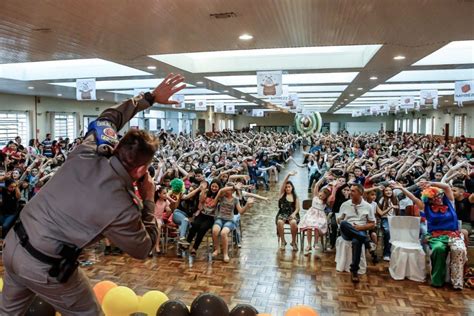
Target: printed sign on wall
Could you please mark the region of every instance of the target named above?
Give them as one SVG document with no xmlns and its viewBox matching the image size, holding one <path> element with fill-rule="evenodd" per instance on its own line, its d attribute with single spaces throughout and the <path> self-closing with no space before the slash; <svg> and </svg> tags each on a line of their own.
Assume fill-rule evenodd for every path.
<svg viewBox="0 0 474 316">
<path fill-rule="evenodd" d="M 179 109 L 185 109 L 185 96 L 183 95 L 175 95 L 171 98 L 174 100 L 178 102 L 178 104 L 174 104 L 173 107 Z"/>
<path fill-rule="evenodd" d="M 257 72 L 257 88 L 258 96 L 261 97 L 282 96 L 282 71 L 267 71 L 265 72 Z"/>
<path fill-rule="evenodd" d="M 220 102 L 214 104 L 214 112 L 217 113 L 224 113 L 225 109 L 224 103 Z"/>
<path fill-rule="evenodd" d="M 96 100 L 96 83 L 95 78 L 92 78 L 88 79 L 77 79 L 76 82 L 76 99 L 79 100 Z"/>
<path fill-rule="evenodd" d="M 204 99 L 197 99 L 195 102 L 195 110 L 198 111 L 206 111 L 207 109 L 207 101 Z"/>
<path fill-rule="evenodd" d="M 471 81 L 459 81 L 455 82 L 455 89 L 454 100 L 459 102 L 472 101 L 474 100 L 474 80 L 469 80 Z"/>
<path fill-rule="evenodd" d="M 235 105 L 232 105 L 228 104 L 226 105 L 225 106 L 225 113 L 228 114 L 235 114 Z"/>
<path fill-rule="evenodd" d="M 252 116 L 255 117 L 264 117 L 264 110 L 262 109 L 253 109 L 252 112 Z"/>
<path fill-rule="evenodd" d="M 414 97 L 410 96 L 405 96 L 400 98 L 400 105 L 401 109 L 414 109 L 415 105 L 415 101 Z"/>
<path fill-rule="evenodd" d="M 420 106 L 427 106 L 432 105 L 434 109 L 437 109 L 438 105 L 438 90 L 421 90 L 420 93 Z"/>
</svg>

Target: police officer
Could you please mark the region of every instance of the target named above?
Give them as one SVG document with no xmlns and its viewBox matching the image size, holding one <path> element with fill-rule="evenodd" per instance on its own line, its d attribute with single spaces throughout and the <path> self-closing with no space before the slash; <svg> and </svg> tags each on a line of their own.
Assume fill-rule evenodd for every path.
<svg viewBox="0 0 474 316">
<path fill-rule="evenodd" d="M 170 74 L 153 92 L 134 98 L 104 111 L 90 127 L 84 142 L 68 155 L 68 159 L 56 174 L 24 208 L 17 223 L 6 237 L 3 262 L 5 268 L 3 293 L 0 302 L 1 315 L 23 315 L 36 294 L 56 308 L 63 315 L 102 315 L 101 308 L 97 303 L 90 284 L 84 272 L 78 268 L 77 259 L 82 249 L 105 237 L 134 258 L 144 259 L 154 246 L 158 232 L 153 213 L 154 183 L 147 170 L 158 147 L 158 139 L 147 131 L 131 130 L 116 144 L 116 134 L 136 113 L 150 107 L 153 103 L 174 104 L 169 98 L 184 87 L 182 76 Z M 132 182 L 137 181 L 141 200 L 135 196 Z M 97 149 L 112 148 L 111 155 L 102 155 Z"/>
</svg>

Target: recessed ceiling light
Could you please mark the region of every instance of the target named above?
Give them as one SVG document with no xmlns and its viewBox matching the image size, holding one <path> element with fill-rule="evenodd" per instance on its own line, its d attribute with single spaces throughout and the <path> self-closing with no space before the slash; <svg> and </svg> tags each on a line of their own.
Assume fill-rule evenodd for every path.
<svg viewBox="0 0 474 316">
<path fill-rule="evenodd" d="M 371 76 L 370 79 L 371 80 L 376 80 L 379 78 L 375 76 Z"/>
<path fill-rule="evenodd" d="M 344 99 L 344 101 L 348 101 L 348 99 Z"/>
<path fill-rule="evenodd" d="M 152 70 L 156 70 L 157 67 L 155 66 L 147 66 L 147 69 Z"/>
<path fill-rule="evenodd" d="M 444 102 L 450 102 L 448 100 L 444 100 Z"/>
<path fill-rule="evenodd" d="M 100 98 L 100 101 L 104 101 L 104 98 Z"/>
<path fill-rule="evenodd" d="M 364 88 L 360 87 L 356 89 L 359 91 L 364 90 L 362 89 Z"/>
<path fill-rule="evenodd" d="M 240 41 L 241 40 L 249 40 L 253 39 L 253 36 L 249 34 L 246 33 L 239 36 Z"/>
<path fill-rule="evenodd" d="M 56 95 L 59 97 L 61 97 L 63 95 L 60 93 Z"/>
<path fill-rule="evenodd" d="M 29 86 L 28 89 L 33 90 L 35 88 L 33 86 Z"/>
<path fill-rule="evenodd" d="M 353 97 L 355 95 L 353 94 L 349 94 L 350 97 Z"/>
<path fill-rule="evenodd" d="M 228 93 L 230 91 L 228 90 L 223 90 L 224 93 Z"/>
<path fill-rule="evenodd" d="M 395 60 L 402 60 L 406 58 L 406 57 L 402 55 L 398 55 L 393 58 Z"/>
<path fill-rule="evenodd" d="M 196 84 L 200 85 L 204 83 L 202 81 L 198 81 L 197 80 Z"/>
<path fill-rule="evenodd" d="M 241 97 L 242 99 L 246 98 L 246 96 L 242 95 Z"/>
</svg>

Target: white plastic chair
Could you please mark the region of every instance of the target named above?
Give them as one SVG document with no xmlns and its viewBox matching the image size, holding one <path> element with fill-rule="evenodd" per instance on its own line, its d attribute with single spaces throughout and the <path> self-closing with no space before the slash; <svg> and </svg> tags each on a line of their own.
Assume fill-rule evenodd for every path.
<svg viewBox="0 0 474 316">
<path fill-rule="evenodd" d="M 419 282 L 424 282 L 426 277 L 425 253 L 419 240 L 420 224 L 420 217 L 404 216 L 393 216 L 388 218 L 390 232 L 391 254 L 389 272 L 393 279 L 398 280 L 408 279 Z"/>
<path fill-rule="evenodd" d="M 336 266 L 336 271 L 343 272 L 350 272 L 350 266 L 352 262 L 352 242 L 344 240 L 340 235 L 336 241 L 336 254 L 335 258 Z M 366 257 L 365 252 L 365 247 L 366 246 L 362 245 L 361 257 L 359 267 L 358 274 L 365 274 L 367 269 Z"/>
</svg>

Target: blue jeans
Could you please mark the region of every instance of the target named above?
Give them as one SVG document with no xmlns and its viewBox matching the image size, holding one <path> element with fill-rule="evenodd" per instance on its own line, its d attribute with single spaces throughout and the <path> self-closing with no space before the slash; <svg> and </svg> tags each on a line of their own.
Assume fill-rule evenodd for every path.
<svg viewBox="0 0 474 316">
<path fill-rule="evenodd" d="M 384 244 L 383 251 L 383 256 L 386 257 L 386 256 L 390 257 L 391 249 L 390 238 L 390 234 L 389 227 L 388 218 L 381 218 L 381 227 L 383 234 L 383 240 Z"/>
<path fill-rule="evenodd" d="M 173 222 L 177 225 L 179 226 L 179 234 L 180 238 L 185 237 L 186 235 L 189 224 L 189 221 L 186 213 L 178 209 L 176 209 L 173 213 Z"/>
<path fill-rule="evenodd" d="M 2 226 L 2 239 L 5 239 L 5 237 L 13 225 L 15 220 L 17 217 L 17 215 L 15 214 L 12 214 L 8 215 L 0 215 L 0 222 Z"/>
<path fill-rule="evenodd" d="M 369 247 L 369 239 L 365 231 L 359 231 L 354 228 L 353 225 L 346 221 L 342 221 L 340 224 L 341 235 L 343 239 L 352 242 L 352 263 L 350 269 L 352 273 L 357 273 L 359 269 L 360 261 L 362 250 L 362 245 L 365 245 L 367 250 Z"/>
</svg>

